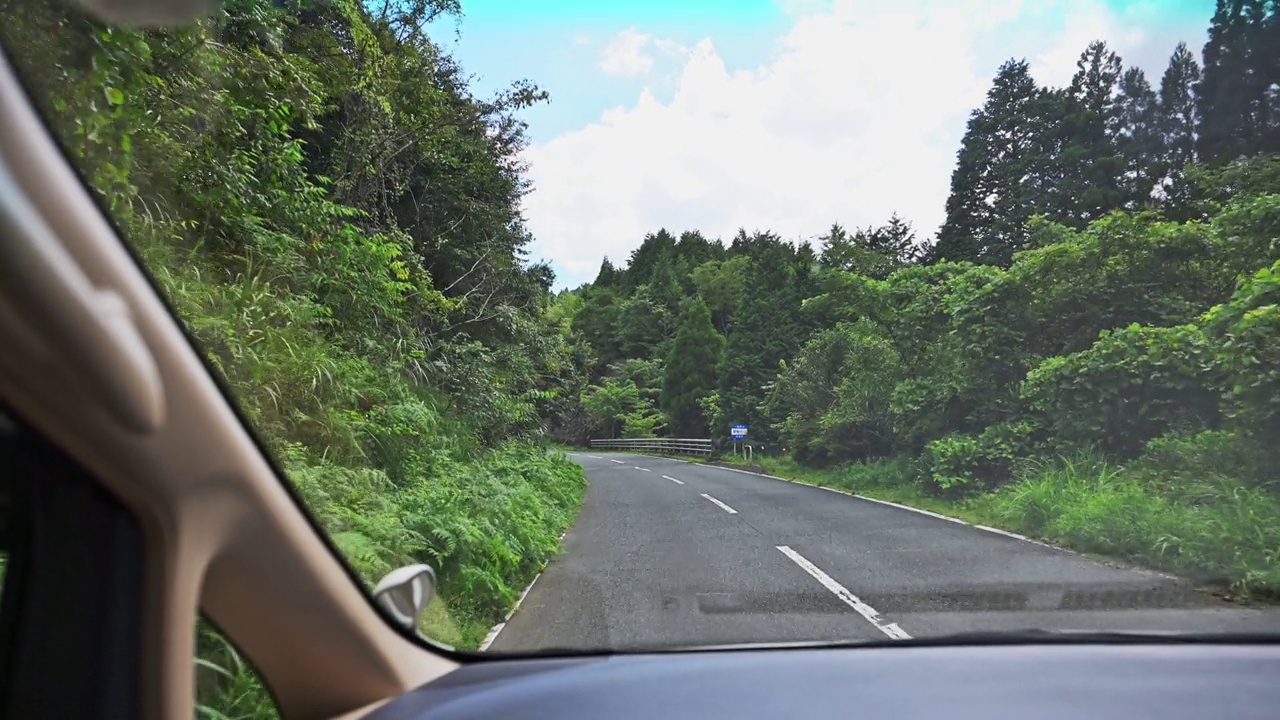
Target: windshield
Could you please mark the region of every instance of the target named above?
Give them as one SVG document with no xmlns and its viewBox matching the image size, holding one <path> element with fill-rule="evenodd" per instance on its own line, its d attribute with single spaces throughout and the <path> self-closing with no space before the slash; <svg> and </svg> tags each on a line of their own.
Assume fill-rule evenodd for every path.
<svg viewBox="0 0 1280 720">
<path fill-rule="evenodd" d="M 1280 13 L 1274 0 L 1047 3 L 700 2 L 513 3 L 491 0 L 380 2 L 231 0 L 201 22 L 165 31 L 110 27 L 60 3 L 0 0 L 0 40 L 54 133 L 321 525 L 370 589 L 394 568 L 425 562 L 440 581 L 420 627 L 431 640 L 464 650 L 530 653 L 555 649 L 656 650 L 751 643 L 892 641 L 1031 629 L 1195 634 L 1280 632 L 1280 490 Z"/>
</svg>

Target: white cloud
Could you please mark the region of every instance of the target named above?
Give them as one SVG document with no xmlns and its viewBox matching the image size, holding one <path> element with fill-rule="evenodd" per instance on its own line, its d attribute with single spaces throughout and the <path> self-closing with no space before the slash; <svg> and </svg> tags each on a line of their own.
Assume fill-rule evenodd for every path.
<svg viewBox="0 0 1280 720">
<path fill-rule="evenodd" d="M 649 35 L 637 32 L 633 28 L 621 32 L 606 46 L 598 67 L 606 74 L 624 76 L 639 76 L 648 73 L 654 62 L 653 58 L 644 51 L 652 39 Z"/>
<path fill-rule="evenodd" d="M 1102 37 L 1119 52 L 1146 41 L 1141 32 L 1122 31 L 1121 22 L 1098 0 L 1061 0 L 1049 3 L 1012 0 L 927 8 L 917 1 L 837 0 L 818 11 L 796 12 L 791 26 L 772 49 L 767 63 L 752 69 L 728 69 L 710 37 L 688 48 L 631 30 L 616 36 L 599 67 L 614 74 L 647 74 L 654 61 L 643 51 L 651 45 L 682 62 L 671 98 L 660 99 L 646 87 L 631 105 L 606 110 L 596 122 L 527 149 L 535 190 L 525 201 L 526 214 L 540 254 L 556 261 L 567 284 L 590 280 L 604 255 L 622 262 L 647 233 L 662 227 L 677 231 L 696 228 L 727 240 L 740 227 L 770 229 L 792 238 L 812 237 L 836 221 L 851 227 L 880 223 L 895 211 L 912 221 L 920 235 L 932 234 L 942 221 L 951 172 L 969 111 L 980 105 L 996 68 L 1007 57 L 1027 57 L 1040 81 L 1064 84 L 1073 72 L 1075 60 L 1089 40 Z M 1179 38 L 1161 38 L 1169 51 Z"/>
<path fill-rule="evenodd" d="M 687 58 L 690 53 L 690 49 L 673 40 L 662 38 L 658 38 L 654 40 L 654 46 L 668 56 L 682 58 Z"/>
<path fill-rule="evenodd" d="M 1094 40 L 1104 39 L 1112 50 L 1121 50 L 1121 56 L 1127 55 L 1122 50 L 1136 48 L 1143 44 L 1145 34 L 1141 28 L 1126 25 L 1116 16 L 1107 12 L 1076 13 L 1071 11 L 1062 15 L 1063 23 L 1053 44 L 1028 54 L 1034 76 L 1038 83 L 1056 86 L 1066 86 L 1077 70 L 1076 65 L 1082 51 Z M 1166 55 L 1171 52 L 1175 43 L 1171 41 L 1164 50 Z"/>
</svg>

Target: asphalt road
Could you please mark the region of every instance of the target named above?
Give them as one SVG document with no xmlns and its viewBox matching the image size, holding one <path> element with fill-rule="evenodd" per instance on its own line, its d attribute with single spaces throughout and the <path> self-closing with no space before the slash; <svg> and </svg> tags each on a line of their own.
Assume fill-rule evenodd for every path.
<svg viewBox="0 0 1280 720">
<path fill-rule="evenodd" d="M 1051 629 L 1199 632 L 1280 631 L 1280 610 L 1231 605 L 1170 576 L 1107 565 L 1070 553 L 941 519 L 816 488 L 703 465 L 647 456 L 577 453 L 589 480 L 583 511 L 564 541 L 564 550 L 535 582 L 521 605 L 492 642 L 490 650 L 518 652 L 556 648 L 630 650 L 745 643 L 908 638 L 990 630 Z"/>
</svg>

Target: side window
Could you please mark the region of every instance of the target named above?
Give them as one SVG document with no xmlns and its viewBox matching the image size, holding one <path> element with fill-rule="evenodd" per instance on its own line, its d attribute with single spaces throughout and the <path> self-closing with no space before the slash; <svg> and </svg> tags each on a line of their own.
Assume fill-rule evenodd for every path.
<svg viewBox="0 0 1280 720">
<path fill-rule="evenodd" d="M 202 619 L 197 628 L 196 692 L 197 696 L 197 717 L 209 720 L 274 720 L 280 716 L 274 702 L 257 673 L 229 641 L 211 624 Z"/>
<path fill-rule="evenodd" d="M 53 451 L 13 423 L 0 410 L 0 720 L 27 718 L 136 718 L 137 647 L 134 641 L 139 627 L 141 572 L 141 539 L 128 514 Z M 279 716 L 275 703 L 254 669 L 214 626 L 202 620 L 197 627 L 196 717 L 211 720 L 276 720 Z"/>
<path fill-rule="evenodd" d="M 11 420 L 0 409 L 0 550 L 3 554 L 3 582 L 0 594 L 0 720 L 27 718 L 137 718 L 143 576 L 143 545 L 135 519 L 81 470 L 43 440 Z"/>
</svg>

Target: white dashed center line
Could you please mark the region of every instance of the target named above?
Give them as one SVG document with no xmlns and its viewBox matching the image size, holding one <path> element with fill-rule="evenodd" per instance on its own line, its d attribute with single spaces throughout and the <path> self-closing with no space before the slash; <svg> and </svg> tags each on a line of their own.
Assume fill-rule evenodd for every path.
<svg viewBox="0 0 1280 720">
<path fill-rule="evenodd" d="M 585 456 L 591 459 L 603 459 L 599 456 L 589 455 Z"/>
<path fill-rule="evenodd" d="M 719 500 L 707 494 L 703 493 L 701 496 L 715 504 L 730 514 L 737 514 L 737 511 Z"/>
<path fill-rule="evenodd" d="M 652 472 L 649 469 L 636 466 L 633 466 L 633 469 L 640 470 L 646 472 Z"/>
<path fill-rule="evenodd" d="M 792 560 L 810 575 L 879 630 L 892 639 L 899 640 L 911 639 L 910 635 L 903 630 L 895 623 L 886 623 L 877 610 L 867 604 L 800 554 L 787 546 L 776 546 L 778 550 Z"/>
<path fill-rule="evenodd" d="M 685 483 L 682 481 L 673 477 L 663 475 L 662 478 L 670 480 L 678 484 L 684 485 Z"/>
<path fill-rule="evenodd" d="M 610 459 L 610 461 L 615 463 L 618 464 L 625 464 L 624 461 L 614 459 Z"/>
</svg>

